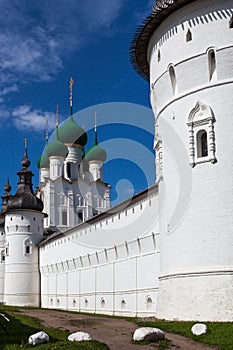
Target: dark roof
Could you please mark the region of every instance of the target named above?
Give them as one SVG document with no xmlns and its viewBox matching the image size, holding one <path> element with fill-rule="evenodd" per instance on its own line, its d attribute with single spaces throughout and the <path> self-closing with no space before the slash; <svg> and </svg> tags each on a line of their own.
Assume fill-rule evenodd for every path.
<svg viewBox="0 0 233 350">
<path fill-rule="evenodd" d="M 147 198 L 149 194 L 155 193 L 159 190 L 157 185 L 154 185 L 149 188 L 137 194 L 132 197 L 113 207 L 104 212 L 101 213 L 74 227 L 76 228 L 83 229 L 99 222 L 105 219 L 107 219 L 128 208 L 142 200 Z M 55 233 L 49 236 L 39 244 L 39 246 L 43 246 L 52 241 L 55 240 L 60 237 L 65 237 L 68 233 L 74 229 L 74 228 L 71 228 L 66 231 L 62 232 Z"/>
<path fill-rule="evenodd" d="M 17 174 L 19 177 L 18 188 L 16 194 L 9 197 L 6 208 L 6 212 L 13 210 L 34 210 L 42 212 L 43 208 L 43 203 L 34 193 L 32 187 L 32 176 L 34 176 L 30 169 L 28 168 L 30 165 L 30 160 L 28 159 L 27 150 L 25 149 L 24 157 L 21 163 L 23 167 Z"/>
<path fill-rule="evenodd" d="M 141 24 L 137 29 L 133 38 L 131 42 L 130 51 L 130 59 L 133 66 L 137 73 L 146 80 L 149 80 L 149 65 L 147 59 L 147 49 L 149 41 L 152 35 L 155 30 L 163 21 L 167 17 L 176 10 L 196 0 L 157 0 L 154 5 L 152 12 Z"/>
</svg>

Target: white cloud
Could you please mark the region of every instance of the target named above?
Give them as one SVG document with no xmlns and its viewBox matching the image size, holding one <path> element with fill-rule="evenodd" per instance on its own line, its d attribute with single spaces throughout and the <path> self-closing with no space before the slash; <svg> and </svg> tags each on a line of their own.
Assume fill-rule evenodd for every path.
<svg viewBox="0 0 233 350">
<path fill-rule="evenodd" d="M 104 35 L 111 24 L 117 17 L 123 5 L 123 0 L 102 0 L 98 1 L 98 6 L 91 0 L 80 1 L 74 0 L 53 0 L 44 2 L 24 0 L 0 0 L 0 6 L 1 10 L 0 15 L 1 30 L 0 35 L 0 69 L 3 76 L 0 80 L 11 81 L 12 85 L 18 84 L 22 81 L 45 81 L 51 79 L 57 71 L 63 68 L 63 61 L 72 51 L 77 49 L 93 34 Z M 101 30 L 105 27 L 106 31 Z"/>
<path fill-rule="evenodd" d="M 29 130 L 38 131 L 45 130 L 46 120 L 48 120 L 48 125 L 50 130 L 54 129 L 55 125 L 55 114 L 51 112 L 45 112 L 35 109 L 33 111 L 29 105 L 21 105 L 23 106 L 19 106 L 12 111 L 12 115 L 13 119 L 12 120 L 15 126 L 20 130 Z"/>
</svg>

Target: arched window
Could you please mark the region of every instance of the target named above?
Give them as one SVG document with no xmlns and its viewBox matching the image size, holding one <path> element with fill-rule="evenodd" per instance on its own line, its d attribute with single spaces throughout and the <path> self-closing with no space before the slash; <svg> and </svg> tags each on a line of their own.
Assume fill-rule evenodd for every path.
<svg viewBox="0 0 233 350">
<path fill-rule="evenodd" d="M 209 79 L 210 81 L 216 79 L 216 58 L 215 51 L 216 50 L 212 49 L 208 51 L 208 57 L 209 73 Z"/>
<path fill-rule="evenodd" d="M 189 146 L 190 166 L 194 167 L 197 163 L 210 162 L 214 165 L 217 161 L 216 156 L 216 151 L 215 132 L 214 127 L 215 119 L 213 111 L 210 106 L 206 105 L 202 102 L 198 101 L 195 106 L 190 112 L 187 124 L 189 128 Z"/>
<path fill-rule="evenodd" d="M 152 298 L 148 296 L 146 300 L 146 305 L 147 309 L 151 309 L 153 305 L 153 303 Z"/>
<path fill-rule="evenodd" d="M 173 94 L 174 96 L 177 92 L 177 82 L 175 70 L 173 65 L 170 65 L 169 68 L 169 74 L 172 86 Z"/>
<path fill-rule="evenodd" d="M 207 132 L 204 130 L 200 130 L 197 134 L 196 139 L 197 137 L 197 158 L 204 157 L 208 156 L 208 149 Z"/>
<path fill-rule="evenodd" d="M 126 302 L 125 299 L 122 299 L 121 302 L 121 307 L 123 310 L 126 306 Z"/>
<path fill-rule="evenodd" d="M 192 41 L 192 33 L 190 29 L 189 28 L 186 34 L 186 42 Z"/>
<path fill-rule="evenodd" d="M 25 255 L 29 255 L 32 254 L 32 241 L 30 239 L 26 239 L 24 242 L 24 253 Z"/>
</svg>

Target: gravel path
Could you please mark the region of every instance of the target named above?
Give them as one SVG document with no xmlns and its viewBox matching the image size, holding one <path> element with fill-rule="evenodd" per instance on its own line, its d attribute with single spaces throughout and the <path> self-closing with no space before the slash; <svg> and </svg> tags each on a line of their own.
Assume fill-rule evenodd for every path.
<svg viewBox="0 0 233 350">
<path fill-rule="evenodd" d="M 51 327 L 63 330 L 67 330 L 71 333 L 81 330 L 90 333 L 92 339 L 102 342 L 108 345 L 111 350 L 150 350 L 155 349 L 153 345 L 141 345 L 131 344 L 132 334 L 137 327 L 136 325 L 123 319 L 99 317 L 90 315 L 76 314 L 52 310 L 40 309 L 21 309 L 20 311 L 26 315 L 40 319 L 45 327 Z M 166 332 L 166 338 L 172 341 L 169 349 L 174 350 L 217 350 L 217 348 L 210 347 L 206 345 L 196 342 L 184 337 Z"/>
</svg>

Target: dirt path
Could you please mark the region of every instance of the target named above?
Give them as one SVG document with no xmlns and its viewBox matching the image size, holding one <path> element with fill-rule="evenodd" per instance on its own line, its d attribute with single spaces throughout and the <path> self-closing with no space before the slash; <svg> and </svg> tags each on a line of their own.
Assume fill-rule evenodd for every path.
<svg viewBox="0 0 233 350">
<path fill-rule="evenodd" d="M 131 343 L 132 334 L 137 327 L 135 324 L 122 319 L 107 318 L 88 315 L 76 314 L 44 309 L 21 309 L 20 311 L 26 315 L 38 318 L 42 321 L 42 325 L 68 331 L 70 332 L 83 331 L 89 332 L 92 338 L 108 345 L 111 350 L 152 350 L 154 345 L 145 345 L 139 346 Z M 216 350 L 217 348 L 210 347 L 193 341 L 187 338 L 174 334 L 166 333 L 166 338 L 172 341 L 169 349 L 176 350 Z"/>
</svg>

